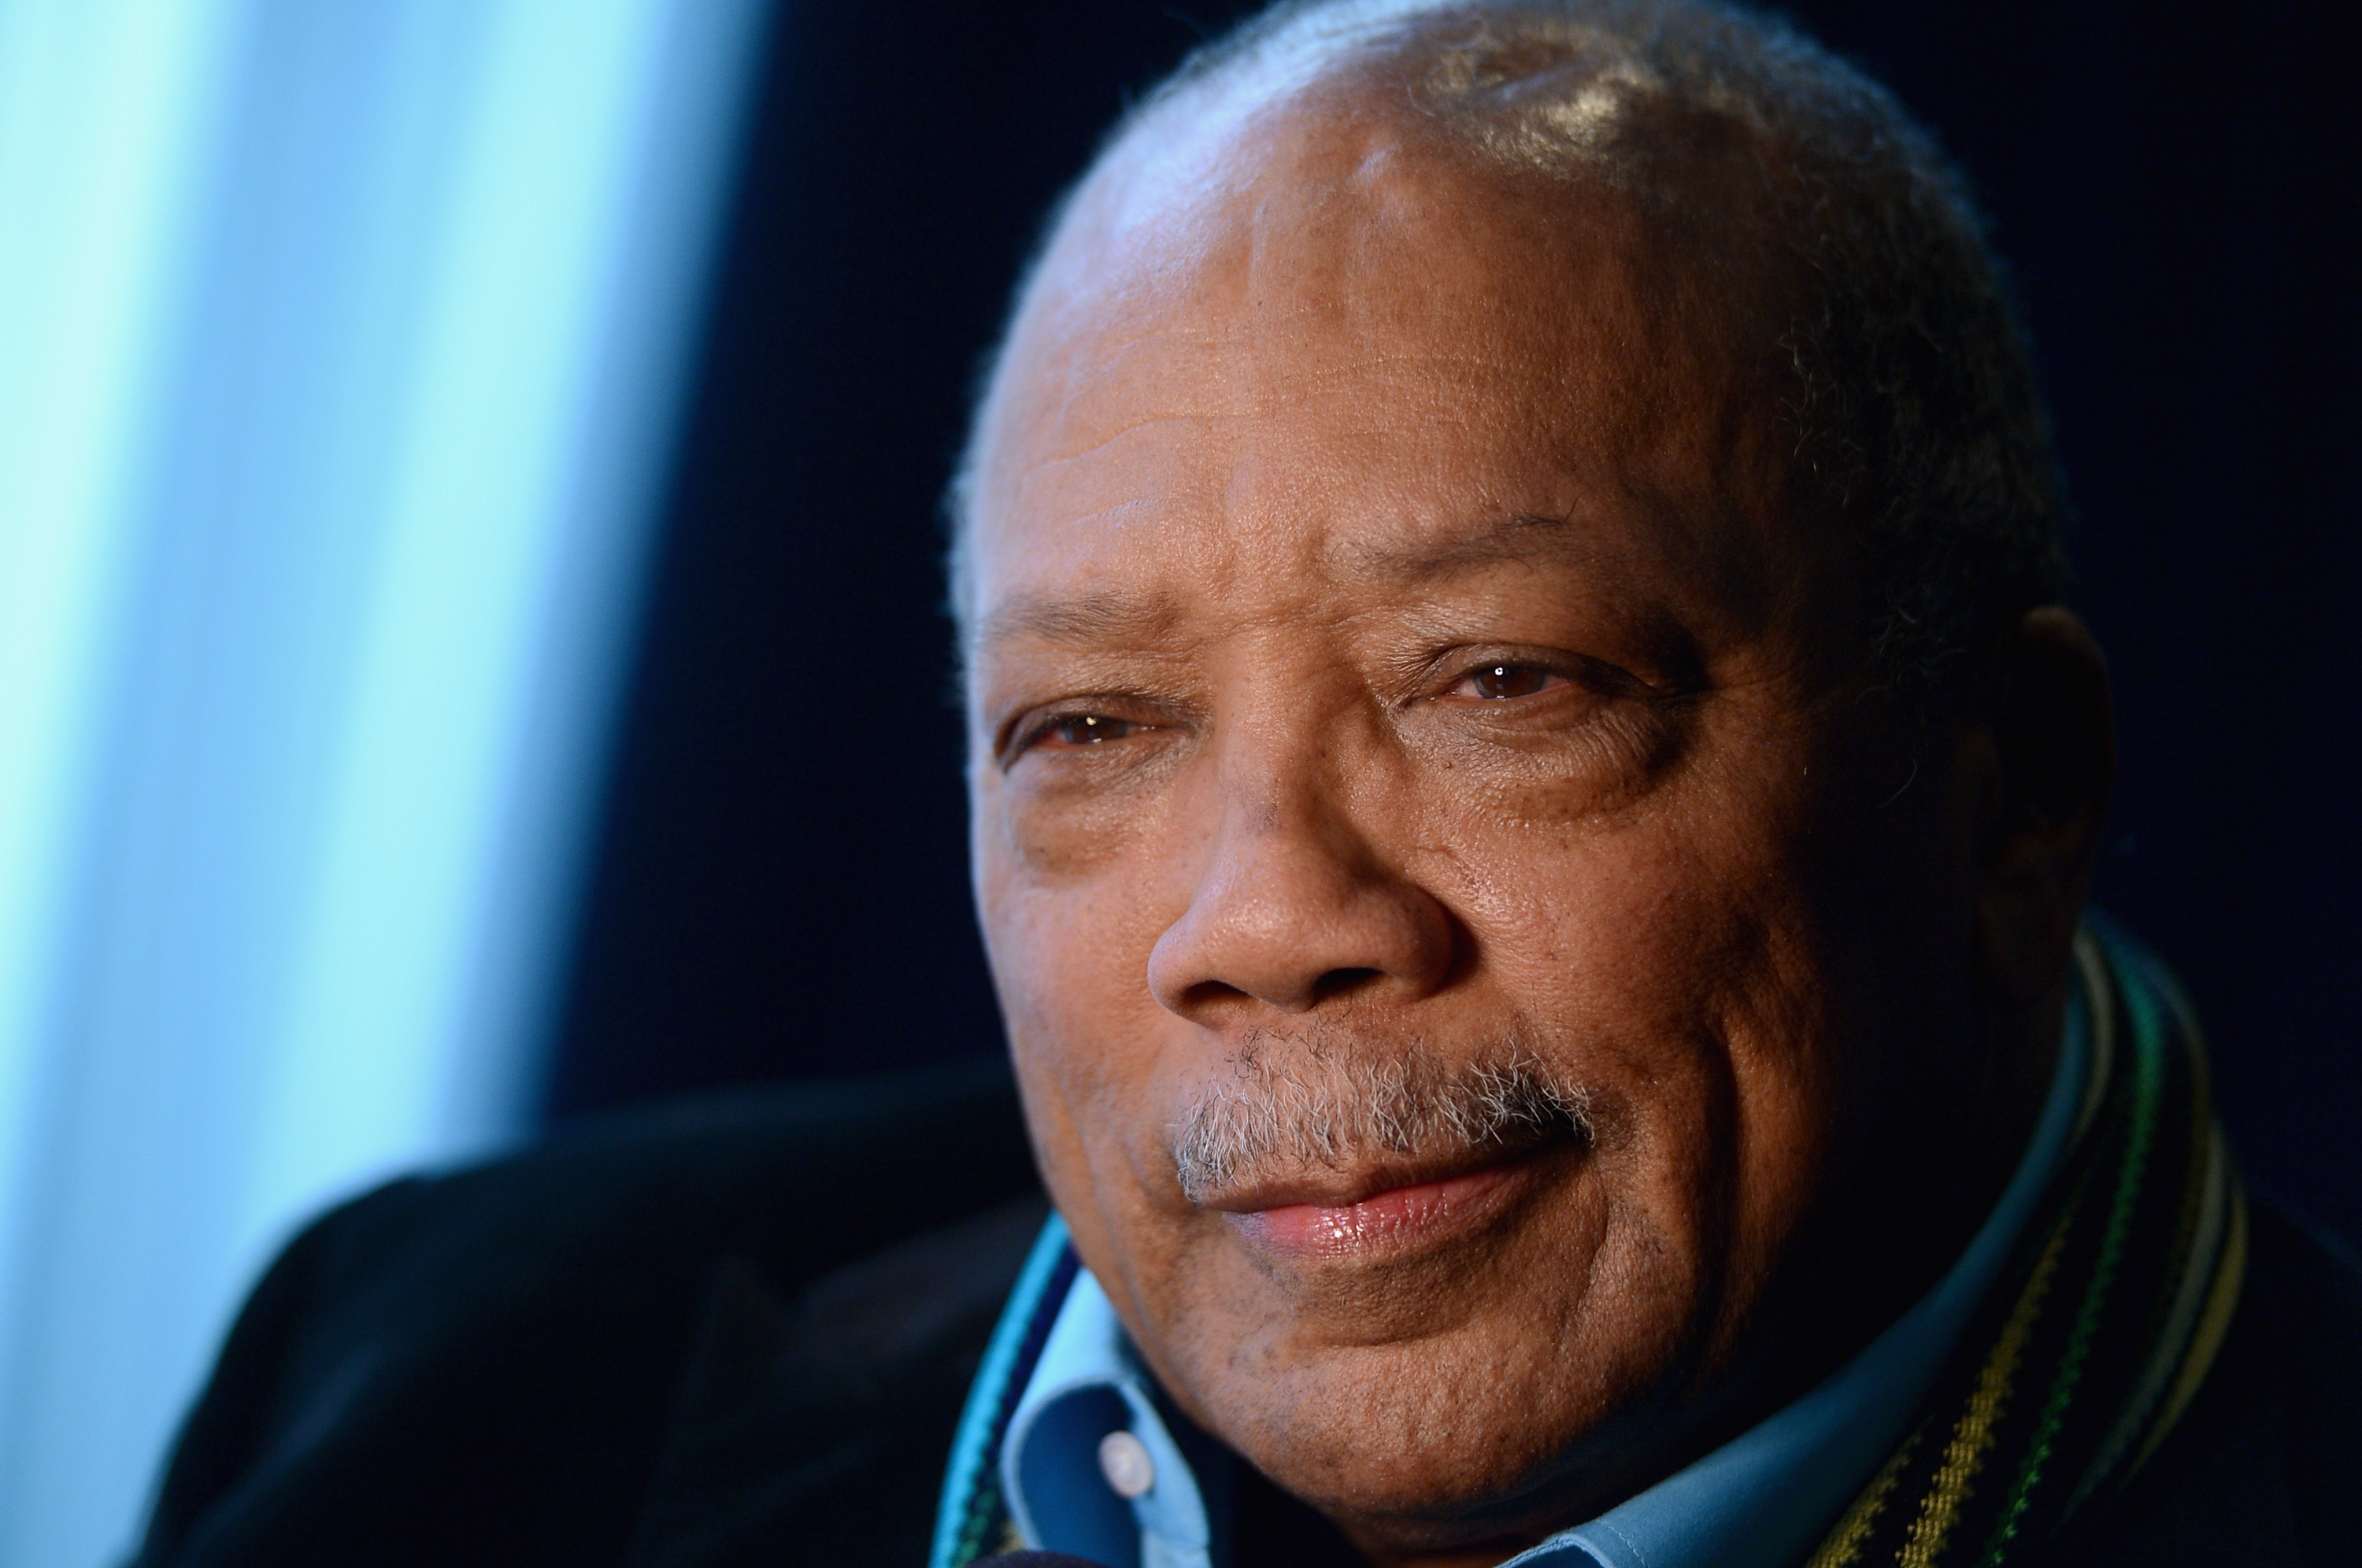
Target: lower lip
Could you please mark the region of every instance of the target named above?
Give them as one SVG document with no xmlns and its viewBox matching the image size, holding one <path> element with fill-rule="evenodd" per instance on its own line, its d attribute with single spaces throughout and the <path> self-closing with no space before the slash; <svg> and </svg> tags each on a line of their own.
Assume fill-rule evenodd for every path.
<svg viewBox="0 0 2362 1568">
<path fill-rule="evenodd" d="M 1332 1208 L 1308 1204 L 1289 1205 L 1230 1216 L 1234 1223 L 1255 1242 L 1278 1250 L 1311 1255 L 1359 1255 L 1406 1250 L 1466 1228 L 1494 1210 L 1510 1181 L 1513 1167 L 1498 1166 L 1441 1179 L 1385 1190 L 1352 1205 Z"/>
</svg>

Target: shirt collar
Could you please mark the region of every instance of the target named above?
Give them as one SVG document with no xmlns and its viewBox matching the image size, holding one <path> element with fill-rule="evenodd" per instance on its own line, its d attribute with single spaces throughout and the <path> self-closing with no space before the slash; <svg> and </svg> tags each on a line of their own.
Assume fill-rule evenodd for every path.
<svg viewBox="0 0 2362 1568">
<path fill-rule="evenodd" d="M 1927 1294 L 1827 1381 L 1723 1446 L 1598 1518 L 1564 1531 L 1511 1561 L 1514 1568 L 1782 1568 L 1799 1561 L 1893 1449 L 1970 1317 L 2009 1256 L 2074 1139 L 2094 1068 L 2087 999 L 2080 987 L 2072 993 L 2056 1071 L 2034 1135 L 2003 1194 L 1959 1260 Z M 1095 1279 L 1079 1273 L 1010 1419 L 1002 1453 L 1002 1490 L 1024 1542 L 1119 1568 L 1215 1568 L 1228 1556 L 1220 1528 L 1228 1458 L 1165 1419 L 1161 1396 Z M 1128 1501 L 1114 1493 L 1101 1468 L 1101 1443 L 1121 1430 L 1133 1435 L 1149 1459 L 1147 1488 Z"/>
</svg>

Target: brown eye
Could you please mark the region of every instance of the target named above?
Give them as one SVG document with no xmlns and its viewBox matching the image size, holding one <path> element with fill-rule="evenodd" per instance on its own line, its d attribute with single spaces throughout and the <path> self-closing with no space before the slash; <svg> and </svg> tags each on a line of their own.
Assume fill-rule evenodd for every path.
<svg viewBox="0 0 2362 1568">
<path fill-rule="evenodd" d="M 1060 748 L 1082 748 L 1126 737 L 1142 727 L 1129 721 L 1099 715 L 1081 714 L 1055 720 L 1037 733 L 1033 744 Z"/>
<path fill-rule="evenodd" d="M 1481 668 L 1464 676 L 1454 692 L 1487 701 L 1503 701 L 1534 695 L 1564 681 L 1564 678 L 1540 667 L 1506 663 Z"/>
</svg>

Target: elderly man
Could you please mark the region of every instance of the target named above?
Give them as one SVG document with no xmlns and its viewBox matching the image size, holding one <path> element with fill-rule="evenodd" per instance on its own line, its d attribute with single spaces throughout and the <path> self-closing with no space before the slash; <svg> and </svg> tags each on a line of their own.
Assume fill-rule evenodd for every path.
<svg viewBox="0 0 2362 1568">
<path fill-rule="evenodd" d="M 407 1486 L 407 1516 L 353 1476 L 453 1427 L 448 1406 L 377 1390 L 363 1342 L 404 1343 L 420 1286 L 350 1308 L 468 1212 L 332 1221 L 266 1285 L 165 1488 L 150 1562 L 289 1561 L 366 1516 L 420 1554 L 652 1562 L 900 1561 L 947 1434 L 937 1568 L 1034 1549 L 1118 1568 L 1363 1562 L 1398 1568 L 2349 1561 L 2356 1548 L 2362 1306 L 2353 1273 L 2243 1195 L 2210 1110 L 2194 1029 L 2156 962 L 2080 917 L 2112 759 L 2103 670 L 2060 591 L 2060 507 L 2031 373 L 1973 214 L 1931 144 L 1876 87 L 1777 27 L 1694 3 L 1342 2 L 1284 9 L 1208 50 L 1130 117 L 1059 214 L 989 381 L 955 500 L 953 600 L 966 656 L 975 887 L 1050 1219 L 1020 1203 L 968 1220 L 935 1189 L 972 1180 L 978 1210 L 1011 1185 L 956 1095 L 901 1118 L 963 1152 L 900 1198 L 929 1220 L 814 1243 L 834 1271 L 734 1261 L 649 1364 L 680 1371 L 664 1427 L 502 1406 L 464 1507 L 445 1481 Z M 542 1426 L 627 1432 L 613 1527 L 558 1551 L 514 1493 L 568 1495 Z M 489 1344 L 480 1288 L 439 1286 L 472 1302 L 436 1354 Z M 788 1140 L 870 1138 L 841 1107 Z M 749 1156 L 723 1186 L 812 1180 Z"/>
</svg>

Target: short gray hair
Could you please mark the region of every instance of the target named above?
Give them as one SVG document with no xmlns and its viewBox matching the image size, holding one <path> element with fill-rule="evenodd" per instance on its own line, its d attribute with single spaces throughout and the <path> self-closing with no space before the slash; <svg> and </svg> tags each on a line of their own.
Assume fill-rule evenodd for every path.
<svg viewBox="0 0 2362 1568">
<path fill-rule="evenodd" d="M 1707 0 L 1296 0 L 1269 10 L 1196 52 L 1113 128 L 1097 163 L 1151 121 L 1217 99 L 1269 104 L 1365 61 L 1409 63 L 1417 72 L 1416 105 L 1469 146 L 1505 162 L 1600 178 L 1665 211 L 1679 205 L 1686 149 L 1719 138 L 1740 143 L 1759 177 L 1748 197 L 1794 275 L 1776 351 L 1793 373 L 1785 415 L 1794 438 L 1794 480 L 1805 505 L 1838 519 L 1854 543 L 1867 591 L 1864 629 L 1874 679 L 1925 720 L 1948 708 L 1994 635 L 2026 609 L 2056 600 L 2066 586 L 2066 510 L 2047 425 L 2014 306 L 1962 174 L 1884 88 L 1783 23 Z M 947 500 L 953 614 L 966 616 L 966 523 L 980 432 L 974 430 Z"/>
</svg>

